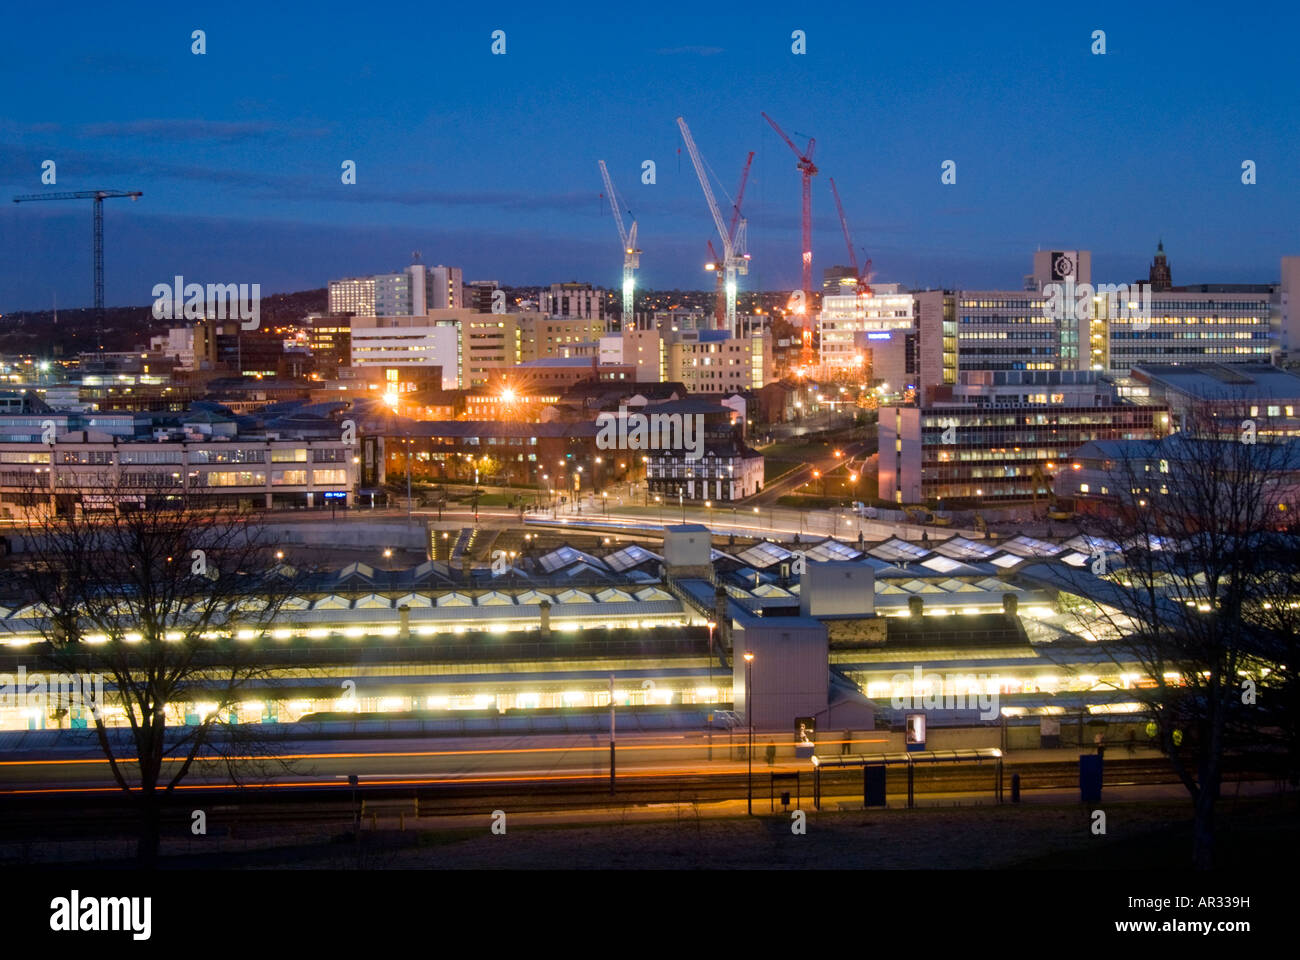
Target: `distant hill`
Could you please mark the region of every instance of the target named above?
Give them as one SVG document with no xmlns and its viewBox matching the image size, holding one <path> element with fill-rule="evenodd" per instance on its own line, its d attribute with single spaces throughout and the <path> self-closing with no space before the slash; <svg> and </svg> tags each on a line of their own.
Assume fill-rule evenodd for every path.
<svg viewBox="0 0 1300 960">
<path fill-rule="evenodd" d="M 43 357 L 70 357 L 95 350 L 94 311 L 90 308 L 59 309 L 56 320 L 54 311 L 19 311 L 0 314 L 0 354 L 11 355 L 27 354 Z M 106 308 L 104 314 L 104 348 L 109 351 L 124 351 L 147 347 L 150 337 L 177 324 L 170 320 L 154 320 L 150 305 Z M 310 313 L 324 313 L 329 305 L 327 289 L 321 289 L 269 295 L 261 300 L 261 321 L 263 328 L 300 321 Z M 713 291 L 695 290 L 646 290 L 638 291 L 638 309 L 666 309 L 671 306 L 708 311 L 713 307 Z M 751 292 L 740 293 L 738 307 L 742 313 L 761 306 L 768 314 L 784 306 L 789 292 Z M 511 287 L 502 285 L 510 301 L 517 297 L 534 298 L 547 287 Z"/>
<path fill-rule="evenodd" d="M 54 311 L 19 311 L 0 315 L 0 353 L 69 357 L 96 349 L 94 330 L 94 312 L 92 308 L 59 309 L 56 323 Z M 150 336 L 177 324 L 170 320 L 154 320 L 150 305 L 104 308 L 104 348 L 109 351 L 124 351 L 147 346 Z M 321 289 L 265 296 L 261 301 L 260 315 L 263 327 L 300 320 L 308 314 L 324 312 L 327 306 L 327 290 Z"/>
</svg>

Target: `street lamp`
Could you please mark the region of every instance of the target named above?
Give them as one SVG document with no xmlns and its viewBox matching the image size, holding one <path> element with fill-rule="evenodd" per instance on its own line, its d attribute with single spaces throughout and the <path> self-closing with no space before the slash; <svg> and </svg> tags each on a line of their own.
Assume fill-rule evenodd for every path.
<svg viewBox="0 0 1300 960">
<path fill-rule="evenodd" d="M 710 620 L 706 623 L 709 631 L 709 655 L 708 672 L 709 686 L 712 687 L 712 673 L 713 651 L 713 638 L 714 630 L 717 625 L 715 621 Z"/>
<path fill-rule="evenodd" d="M 753 716 L 752 663 L 755 655 L 751 652 L 746 652 L 743 656 L 746 663 L 746 682 L 745 686 L 746 704 L 749 726 L 747 757 L 748 765 L 748 782 L 747 797 L 748 813 L 752 816 L 752 770 L 754 725 Z"/>
</svg>

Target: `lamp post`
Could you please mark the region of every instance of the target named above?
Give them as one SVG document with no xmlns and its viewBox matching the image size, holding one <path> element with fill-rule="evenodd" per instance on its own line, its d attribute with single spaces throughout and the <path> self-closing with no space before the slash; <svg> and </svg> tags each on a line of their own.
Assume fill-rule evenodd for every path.
<svg viewBox="0 0 1300 960">
<path fill-rule="evenodd" d="M 610 792 L 612 796 L 615 792 L 615 692 L 614 687 L 615 675 L 611 672 L 609 693 L 610 697 Z"/>
<path fill-rule="evenodd" d="M 708 673 L 708 679 L 710 690 L 712 687 L 712 673 L 713 651 L 713 637 L 715 628 L 717 625 L 715 621 L 710 620 L 707 624 L 709 632 L 709 650 Z"/>
<path fill-rule="evenodd" d="M 751 652 L 747 652 L 743 655 L 746 662 L 746 683 L 745 687 L 747 719 L 749 728 L 747 753 L 748 771 L 747 805 L 749 815 L 752 815 L 752 769 L 754 729 L 753 714 L 752 665 L 755 655 Z"/>
<path fill-rule="evenodd" d="M 411 462 L 412 449 L 413 441 L 408 433 L 406 440 L 406 458 L 407 504 L 408 524 L 412 516 L 412 485 Z"/>
</svg>

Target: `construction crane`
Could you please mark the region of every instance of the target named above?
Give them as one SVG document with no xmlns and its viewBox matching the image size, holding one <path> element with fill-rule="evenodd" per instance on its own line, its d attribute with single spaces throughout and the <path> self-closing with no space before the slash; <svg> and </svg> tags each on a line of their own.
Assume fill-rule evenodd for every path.
<svg viewBox="0 0 1300 960">
<path fill-rule="evenodd" d="M 718 256 L 710 240 L 708 246 L 710 260 L 705 269 L 715 272 L 716 278 L 715 311 L 715 325 L 717 329 L 725 329 L 725 301 L 724 279 L 721 260 Z M 750 151 L 745 162 L 737 191 L 732 207 L 733 212 L 729 225 L 729 235 L 735 248 L 738 229 L 741 223 L 741 207 L 752 163 L 754 152 Z"/>
<path fill-rule="evenodd" d="M 828 178 L 835 201 L 852 268 L 856 279 L 856 293 L 862 297 L 870 297 L 874 294 L 868 283 L 872 262 L 868 258 L 860 269 L 852 242 L 848 225 L 840 197 L 833 178 Z"/>
<path fill-rule="evenodd" d="M 811 239 L 811 178 L 819 172 L 812 159 L 815 148 L 815 139 L 809 138 L 806 149 L 800 150 L 773 119 L 764 112 L 763 116 L 796 156 L 802 183 L 802 248 L 801 252 L 802 264 L 802 288 L 804 300 L 802 307 L 805 327 L 812 309 L 812 262 Z"/>
<path fill-rule="evenodd" d="M 703 161 L 684 118 L 678 117 L 677 122 L 707 202 L 723 247 L 722 256 L 726 302 L 725 320 L 727 329 L 735 332 L 737 327 L 736 308 L 737 275 L 747 274 L 749 255 L 746 251 L 747 233 L 746 224 L 743 218 L 738 218 L 734 236 L 723 220 L 706 173 Z"/>
<path fill-rule="evenodd" d="M 93 278 L 97 349 L 103 352 L 102 322 L 104 306 L 103 229 L 102 201 L 107 198 L 130 197 L 133 201 L 144 195 L 139 191 L 90 190 L 14 196 L 13 203 L 33 201 L 76 199 L 93 199 Z"/>
<path fill-rule="evenodd" d="M 639 265 L 639 255 L 642 251 L 636 248 L 637 234 L 637 222 L 633 217 L 630 231 L 625 228 L 620 203 L 604 160 L 599 160 L 598 164 L 621 240 L 623 253 L 622 306 L 622 316 L 624 327 L 634 323 L 634 298 L 635 272 Z"/>
</svg>

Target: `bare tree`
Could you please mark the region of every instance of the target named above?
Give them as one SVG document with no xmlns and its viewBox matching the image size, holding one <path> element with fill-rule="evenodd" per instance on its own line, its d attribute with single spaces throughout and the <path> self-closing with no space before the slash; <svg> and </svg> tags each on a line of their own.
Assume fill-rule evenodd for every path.
<svg viewBox="0 0 1300 960">
<path fill-rule="evenodd" d="M 257 642 L 294 588 L 299 574 L 275 562 L 254 514 L 245 507 L 217 505 L 188 495 L 171 476 L 106 473 L 60 489 L 48 508 L 30 517 L 12 581 L 29 604 L 32 627 L 43 639 L 41 657 L 62 674 L 99 676 L 111 692 L 101 700 L 91 697 L 85 705 L 115 783 L 138 803 L 140 818 L 138 853 L 141 866 L 154 867 L 159 854 L 162 806 L 188 774 L 218 763 L 233 780 L 276 764 L 271 740 L 259 724 L 239 724 L 231 714 L 242 700 L 264 696 L 249 690 L 269 674 Z M 203 703 L 198 718 L 173 718 L 169 727 L 167 711 Z M 125 739 L 112 731 L 123 725 L 130 733 Z"/>
<path fill-rule="evenodd" d="M 1269 442 L 1236 425 L 1250 419 L 1219 405 L 1189 412 L 1180 431 L 1162 440 L 1101 442 L 1094 449 L 1108 508 L 1081 521 L 1081 531 L 1096 544 L 1088 567 L 1075 576 L 1079 594 L 1094 598 L 1076 610 L 1085 633 L 1140 665 L 1147 677 L 1130 691 L 1154 724 L 1156 741 L 1191 796 L 1193 808 L 1193 864 L 1203 870 L 1213 866 L 1216 802 L 1219 798 L 1225 752 L 1257 748 L 1275 735 L 1286 714 L 1282 679 L 1294 672 L 1297 587 L 1300 583 L 1296 538 L 1289 531 L 1295 514 L 1300 463 L 1295 443 Z"/>
</svg>

